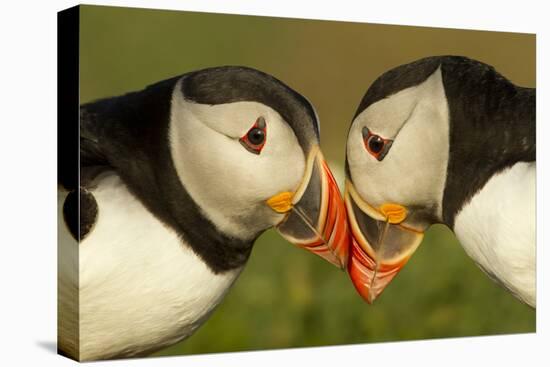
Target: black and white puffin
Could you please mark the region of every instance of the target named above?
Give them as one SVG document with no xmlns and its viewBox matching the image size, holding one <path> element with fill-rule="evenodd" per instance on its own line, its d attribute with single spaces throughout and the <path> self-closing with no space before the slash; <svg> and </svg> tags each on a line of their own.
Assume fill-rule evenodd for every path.
<svg viewBox="0 0 550 367">
<path fill-rule="evenodd" d="M 255 239 L 266 230 L 274 226 L 288 240 L 321 256 L 345 269 L 350 241 L 345 207 L 337 186 L 319 148 L 319 125 L 313 106 L 302 96 L 272 76 L 250 68 L 226 66 L 200 70 L 154 84 L 140 91 L 85 104 L 80 109 L 80 188 L 60 182 L 60 253 L 69 253 L 78 245 L 80 266 L 61 256 L 59 278 L 60 317 L 58 346 L 61 352 L 80 360 L 90 360 L 142 356 L 182 340 L 194 332 L 208 317 L 239 275 L 248 259 Z M 74 303 L 76 293 L 78 297 L 77 314 Z M 75 324 L 79 337 L 74 336 Z"/>
<path fill-rule="evenodd" d="M 433 223 L 443 223 L 453 230 L 466 252 L 485 273 L 526 304 L 535 307 L 535 168 L 536 164 L 535 123 L 535 89 L 516 86 L 488 65 L 465 57 L 453 56 L 427 57 L 395 68 L 380 76 L 370 87 L 361 101 L 350 128 L 347 144 L 346 185 L 345 200 L 353 238 L 348 269 L 351 279 L 359 293 L 371 304 L 408 260 L 420 243 L 427 228 Z"/>
</svg>

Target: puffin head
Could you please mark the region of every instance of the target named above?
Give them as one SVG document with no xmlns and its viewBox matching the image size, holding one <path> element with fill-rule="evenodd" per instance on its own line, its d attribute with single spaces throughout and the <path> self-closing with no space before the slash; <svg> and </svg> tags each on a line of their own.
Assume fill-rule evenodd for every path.
<svg viewBox="0 0 550 367">
<path fill-rule="evenodd" d="M 251 242 L 264 230 L 274 227 L 285 239 L 318 255 L 343 269 L 346 265 L 349 242 L 346 211 L 337 186 L 319 148 L 319 122 L 313 107 L 305 98 L 272 76 L 250 68 L 227 66 L 201 70 L 182 76 L 172 94 L 169 133 L 171 155 L 180 181 L 202 212 L 221 232 L 230 237 Z"/>
<path fill-rule="evenodd" d="M 371 304 L 409 259 L 421 242 L 425 230 L 433 223 L 442 222 L 442 202 L 449 152 L 449 115 L 439 58 L 429 58 L 391 70 L 379 77 L 368 90 L 361 102 L 350 127 L 347 144 L 345 200 L 353 239 L 351 247 L 348 270 L 355 287 L 365 300 Z"/>
</svg>

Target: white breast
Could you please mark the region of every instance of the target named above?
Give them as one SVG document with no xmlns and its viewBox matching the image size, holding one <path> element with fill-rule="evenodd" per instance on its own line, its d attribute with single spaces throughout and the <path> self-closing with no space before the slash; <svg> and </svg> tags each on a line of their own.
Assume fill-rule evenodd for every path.
<svg viewBox="0 0 550 367">
<path fill-rule="evenodd" d="M 157 219 L 129 192 L 116 174 L 109 174 L 102 177 L 96 189 L 92 191 L 98 205 L 98 219 L 92 231 L 80 245 L 79 265 L 80 307 L 80 356 L 82 360 L 140 355 L 174 343 L 188 336 L 203 323 L 213 309 L 220 301 L 241 271 L 238 269 L 216 275 L 205 264 L 172 230 Z"/>
<path fill-rule="evenodd" d="M 535 285 L 536 271 L 536 223 L 535 216 L 536 174 L 535 163 L 523 163 L 516 164 L 512 167 L 492 177 L 487 183 L 458 214 L 456 218 L 454 231 L 468 255 L 492 278 L 499 282 L 517 297 L 534 308 L 536 303 L 536 289 Z"/>
</svg>

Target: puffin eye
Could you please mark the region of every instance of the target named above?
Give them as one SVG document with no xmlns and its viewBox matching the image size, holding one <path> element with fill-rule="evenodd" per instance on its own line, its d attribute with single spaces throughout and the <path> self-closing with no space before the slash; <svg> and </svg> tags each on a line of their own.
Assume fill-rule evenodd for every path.
<svg viewBox="0 0 550 367">
<path fill-rule="evenodd" d="M 375 158 L 380 161 L 384 158 L 392 144 L 393 140 L 383 138 L 376 134 L 374 134 L 365 126 L 362 131 L 363 139 L 366 150 Z"/>
<path fill-rule="evenodd" d="M 380 153 L 384 146 L 384 142 L 382 138 L 380 136 L 376 135 L 371 135 L 368 139 L 367 143 L 369 152 L 376 154 Z"/>
<path fill-rule="evenodd" d="M 264 142 L 265 138 L 265 134 L 263 130 L 259 128 L 253 128 L 248 132 L 247 137 L 249 142 L 254 145 L 259 145 Z"/>
<path fill-rule="evenodd" d="M 249 130 L 245 135 L 239 139 L 240 143 L 250 152 L 256 154 L 260 154 L 261 151 L 266 142 L 267 132 L 266 130 L 267 126 L 264 118 L 260 116 Z"/>
</svg>

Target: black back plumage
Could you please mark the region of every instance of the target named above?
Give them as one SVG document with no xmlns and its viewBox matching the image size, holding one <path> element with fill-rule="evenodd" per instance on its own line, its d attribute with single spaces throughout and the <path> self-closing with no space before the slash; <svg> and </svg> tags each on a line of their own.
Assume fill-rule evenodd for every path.
<svg viewBox="0 0 550 367">
<path fill-rule="evenodd" d="M 424 81 L 440 67 L 449 110 L 450 128 L 450 147 L 446 183 L 443 199 L 443 221 L 452 228 L 457 213 L 485 184 L 493 175 L 519 162 L 531 162 L 536 160 L 535 89 L 516 86 L 496 71 L 492 66 L 461 56 L 437 56 L 422 59 L 393 69 L 380 76 L 369 89 L 359 104 L 355 117 L 372 104 L 404 89 L 418 85 Z"/>
<path fill-rule="evenodd" d="M 535 89 L 516 86 L 497 72 L 493 67 L 466 58 L 452 58 L 445 63 L 442 70 L 444 74 L 443 80 L 448 101 L 450 118 L 450 149 L 446 183 L 443 200 L 443 220 L 453 228 L 456 214 L 487 182 L 493 175 L 520 162 L 534 162 L 536 158 L 536 104 Z"/>
<path fill-rule="evenodd" d="M 204 216 L 179 179 L 171 156 L 168 138 L 172 92 L 181 78 L 182 91 L 186 99 L 205 104 L 216 104 L 240 101 L 256 101 L 270 106 L 280 113 L 295 131 L 300 143 L 310 144 L 312 136 L 317 141 L 318 128 L 313 109 L 304 98 L 273 77 L 252 69 L 241 67 L 219 67 L 190 73 L 154 84 L 141 91 L 97 101 L 80 106 L 80 142 L 81 186 L 89 185 L 95 175 L 103 169 L 116 171 L 132 193 L 158 218 L 177 232 L 205 262 L 215 272 L 221 272 L 242 266 L 249 257 L 254 239 L 244 240 L 230 237 L 221 232 Z"/>
</svg>

